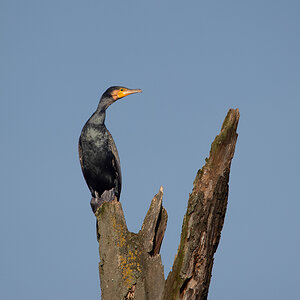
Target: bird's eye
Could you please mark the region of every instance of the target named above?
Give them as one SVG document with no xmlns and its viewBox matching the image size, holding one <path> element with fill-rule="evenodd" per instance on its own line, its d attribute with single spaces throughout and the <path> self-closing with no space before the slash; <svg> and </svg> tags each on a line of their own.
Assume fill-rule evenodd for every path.
<svg viewBox="0 0 300 300">
<path fill-rule="evenodd" d="M 120 91 L 123 91 L 123 89 L 120 89 Z"/>
</svg>

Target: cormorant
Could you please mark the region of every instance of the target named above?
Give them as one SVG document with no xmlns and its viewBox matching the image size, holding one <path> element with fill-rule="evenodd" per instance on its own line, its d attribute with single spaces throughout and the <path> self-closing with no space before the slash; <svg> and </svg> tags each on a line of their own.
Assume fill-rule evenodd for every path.
<svg viewBox="0 0 300 300">
<path fill-rule="evenodd" d="M 115 199 L 116 196 L 119 201 L 122 182 L 120 164 L 117 148 L 111 135 L 104 124 L 105 120 L 106 110 L 110 105 L 119 99 L 134 93 L 140 93 L 141 89 L 130 89 L 119 86 L 114 86 L 107 89 L 102 96 L 99 102 L 97 109 L 83 127 L 79 140 L 79 157 L 82 170 L 85 180 L 92 195 L 91 206 L 94 213 L 103 202 L 111 201 Z"/>
</svg>

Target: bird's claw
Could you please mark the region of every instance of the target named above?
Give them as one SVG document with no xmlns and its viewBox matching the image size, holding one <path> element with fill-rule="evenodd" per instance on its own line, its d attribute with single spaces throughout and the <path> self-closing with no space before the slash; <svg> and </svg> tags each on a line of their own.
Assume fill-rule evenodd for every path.
<svg viewBox="0 0 300 300">
<path fill-rule="evenodd" d="M 99 195 L 96 191 L 95 194 L 96 197 L 92 197 L 90 203 L 92 209 L 94 213 L 95 214 L 97 210 L 103 203 L 113 201 L 115 197 L 115 195 L 114 188 L 110 189 L 112 190 L 107 191 L 107 190 L 103 192 L 101 196 L 99 198 Z"/>
</svg>

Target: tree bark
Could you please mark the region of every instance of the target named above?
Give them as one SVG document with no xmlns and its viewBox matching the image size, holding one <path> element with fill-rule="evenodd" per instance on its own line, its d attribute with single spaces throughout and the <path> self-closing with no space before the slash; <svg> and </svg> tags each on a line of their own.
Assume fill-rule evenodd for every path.
<svg viewBox="0 0 300 300">
<path fill-rule="evenodd" d="M 164 285 L 164 272 L 163 267 L 159 253 L 167 222 L 167 213 L 162 204 L 163 190 L 161 186 L 159 193 L 153 199 L 144 221 L 141 229 L 138 234 L 133 233 L 128 231 L 121 204 L 117 200 L 103 204 L 96 213 L 98 223 L 99 245 L 100 262 L 99 266 L 100 280 L 102 299 L 107 300 L 134 299 L 161 299 Z"/>
<path fill-rule="evenodd" d="M 210 155 L 206 162 L 205 166 L 198 172 L 194 182 L 193 190 L 189 198 L 187 211 L 184 217 L 182 228 L 181 239 L 178 251 L 174 261 L 173 267 L 166 281 L 165 290 L 163 297 L 164 300 L 171 299 L 207 299 L 213 264 L 213 257 L 219 242 L 226 212 L 228 195 L 228 187 L 230 167 L 234 153 L 237 137 L 236 131 L 239 119 L 239 111 L 230 109 L 224 121 L 220 133 L 215 139 L 211 146 Z"/>
<path fill-rule="evenodd" d="M 216 137 L 211 146 L 210 154 L 205 165 L 196 175 L 193 190 L 189 197 L 187 211 L 184 217 L 179 248 L 173 264 L 172 270 L 165 281 L 163 267 L 159 253 L 167 223 L 167 213 L 162 204 L 163 191 L 162 187 L 152 201 L 143 223 L 141 230 L 136 234 L 128 231 L 121 204 L 117 200 L 102 205 L 96 212 L 98 226 L 100 263 L 99 267 L 101 291 L 103 300 L 136 299 L 140 300 L 207 299 L 213 264 L 213 257 L 219 243 L 227 206 L 229 177 L 231 161 L 234 154 L 237 137 L 236 131 L 239 119 L 239 110 L 230 109 L 223 123 L 220 134 Z"/>
</svg>

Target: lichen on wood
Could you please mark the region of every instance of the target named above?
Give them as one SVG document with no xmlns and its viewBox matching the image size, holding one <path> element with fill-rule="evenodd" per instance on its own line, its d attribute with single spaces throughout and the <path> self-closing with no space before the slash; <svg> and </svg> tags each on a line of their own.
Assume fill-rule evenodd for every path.
<svg viewBox="0 0 300 300">
<path fill-rule="evenodd" d="M 97 223 L 97 231 L 99 238 L 99 248 L 100 260 L 99 267 L 101 291 L 103 300 L 114 300 L 127 299 L 148 300 L 207 299 L 213 264 L 213 257 L 219 243 L 227 206 L 229 177 L 231 162 L 234 154 L 237 137 L 236 131 L 239 119 L 239 110 L 230 109 L 223 123 L 220 134 L 216 137 L 211 146 L 210 155 L 202 169 L 198 171 L 195 179 L 192 192 L 189 197 L 187 210 L 183 222 L 180 242 L 172 269 L 165 282 L 162 262 L 159 254 L 167 223 L 167 213 L 162 204 L 163 191 L 162 187 L 152 200 L 150 207 L 146 215 L 141 229 L 137 234 L 128 231 L 121 203 L 116 200 L 104 204 L 96 211 Z"/>
<path fill-rule="evenodd" d="M 153 198 L 148 212 L 143 223 L 142 228 L 138 234 L 129 232 L 127 228 L 121 203 L 116 200 L 108 203 L 104 203 L 96 212 L 99 241 L 99 247 L 100 261 L 99 268 L 102 299 L 108 300 L 131 299 L 161 299 L 164 283 L 164 272 L 159 251 L 165 230 L 167 221 L 167 215 L 165 210 L 162 205 L 163 189 L 160 188 L 159 193 Z"/>
<path fill-rule="evenodd" d="M 220 134 L 217 136 L 211 146 L 210 155 L 202 169 L 198 171 L 194 183 L 193 190 L 189 198 L 187 210 L 183 223 L 180 243 L 177 254 L 174 261 L 173 267 L 167 278 L 163 296 L 163 300 L 180 299 L 207 299 L 213 264 L 213 257 L 219 242 L 224 221 L 227 206 L 229 174 L 231 163 L 234 153 L 237 137 L 236 131 L 239 119 L 239 110 L 230 109 L 223 123 Z"/>
</svg>

